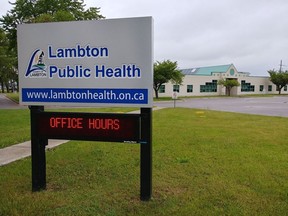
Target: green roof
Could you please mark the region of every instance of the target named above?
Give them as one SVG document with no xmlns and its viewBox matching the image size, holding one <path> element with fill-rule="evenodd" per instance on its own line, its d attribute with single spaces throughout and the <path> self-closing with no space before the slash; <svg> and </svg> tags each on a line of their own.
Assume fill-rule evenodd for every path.
<svg viewBox="0 0 288 216">
<path fill-rule="evenodd" d="M 183 69 L 182 72 L 185 75 L 211 75 L 213 72 L 224 73 L 228 71 L 228 69 L 233 65 L 231 64 L 227 65 L 211 66 L 205 67 L 191 68 L 187 69 Z"/>
</svg>

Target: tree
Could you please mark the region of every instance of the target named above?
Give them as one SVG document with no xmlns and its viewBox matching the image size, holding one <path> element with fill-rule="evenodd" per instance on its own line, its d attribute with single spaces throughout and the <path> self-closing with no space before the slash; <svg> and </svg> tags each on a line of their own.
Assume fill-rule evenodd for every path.
<svg viewBox="0 0 288 216">
<path fill-rule="evenodd" d="M 85 9 L 85 5 L 83 0 L 15 0 L 15 2 L 9 4 L 13 5 L 13 8 L 0 18 L 0 27 L 5 31 L 0 33 L 5 35 L 5 39 L 8 44 L 5 45 L 5 51 L 3 47 L 0 47 L 1 62 L 0 63 L 0 78 L 2 89 L 3 91 L 3 85 L 7 86 L 12 78 L 16 81 L 17 80 L 17 25 L 25 23 L 38 23 L 49 22 L 86 20 L 101 19 L 106 18 L 100 14 L 100 8 L 92 7 Z M 5 59 L 6 64 L 3 63 L 4 59 Z M 9 50 L 6 49 L 8 45 Z M 9 91 L 9 87 L 7 90 Z"/>
<path fill-rule="evenodd" d="M 85 10 L 85 5 L 83 0 L 16 0 L 15 3 L 11 3 L 14 7 L 9 11 L 0 19 L 0 23 L 7 34 L 8 38 L 10 42 L 10 49 L 16 49 L 17 45 L 16 43 L 17 39 L 17 35 L 16 30 L 18 24 L 26 23 L 47 22 L 69 21 L 76 20 L 94 20 L 106 18 L 99 13 L 100 8 L 95 7 L 91 7 Z"/>
<path fill-rule="evenodd" d="M 281 92 L 282 88 L 286 86 L 288 83 L 288 73 L 287 69 L 285 72 L 280 71 L 276 71 L 273 69 L 274 70 L 269 70 L 268 73 L 269 73 L 271 82 L 275 84 L 279 94 L 281 94 Z"/>
<path fill-rule="evenodd" d="M 158 92 L 160 88 L 161 85 L 170 81 L 173 83 L 181 85 L 182 84 L 184 75 L 182 74 L 180 70 L 177 69 L 177 62 L 173 62 L 169 60 L 165 60 L 162 62 L 156 61 L 158 62 L 154 63 L 154 81 L 153 86 L 155 93 L 156 98 L 158 98 Z"/>
<path fill-rule="evenodd" d="M 14 84 L 14 82 L 18 80 L 17 77 L 16 68 L 13 66 L 16 65 L 16 61 L 15 54 L 11 53 L 11 52 L 8 48 L 8 41 L 5 33 L 2 28 L 1 30 L 0 28 L 0 78 L 1 90 L 4 94 L 5 86 L 8 93 L 10 89 L 10 84 L 12 88 Z"/>
<path fill-rule="evenodd" d="M 240 85 L 240 84 L 237 80 L 233 79 L 221 79 L 218 81 L 218 85 L 224 85 L 222 86 L 226 87 L 228 94 L 229 97 L 231 95 L 231 91 L 233 87 L 241 86 Z"/>
</svg>

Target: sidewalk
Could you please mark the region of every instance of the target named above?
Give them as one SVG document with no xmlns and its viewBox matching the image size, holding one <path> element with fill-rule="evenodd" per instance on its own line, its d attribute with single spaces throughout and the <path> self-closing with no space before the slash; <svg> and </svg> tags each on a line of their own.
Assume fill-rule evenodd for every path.
<svg viewBox="0 0 288 216">
<path fill-rule="evenodd" d="M 0 166 L 2 166 L 18 160 L 26 157 L 31 156 L 31 141 L 27 141 L 22 143 L 11 146 L 6 148 L 0 149 Z M 48 144 L 46 147 L 46 149 L 50 149 L 67 142 L 70 140 L 48 140 Z"/>
<path fill-rule="evenodd" d="M 2 166 L 18 160 L 23 158 L 31 156 L 31 141 L 28 141 L 18 144 L 1 149 L 0 150 L 0 166 Z M 70 140 L 53 140 L 49 139 L 48 141 L 48 145 L 46 146 L 46 150 L 49 149 L 57 147 L 57 146 L 67 142 Z M 154 106 L 153 111 L 165 108 L 163 107 L 155 107 Z M 137 111 L 128 112 L 131 113 L 139 113 L 138 109 Z"/>
</svg>

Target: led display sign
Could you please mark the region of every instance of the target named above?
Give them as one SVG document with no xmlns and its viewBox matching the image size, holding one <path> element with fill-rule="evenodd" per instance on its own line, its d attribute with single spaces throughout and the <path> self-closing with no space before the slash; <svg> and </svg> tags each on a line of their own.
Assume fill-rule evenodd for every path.
<svg viewBox="0 0 288 216">
<path fill-rule="evenodd" d="M 119 114 L 97 113 L 81 113 L 73 112 L 75 113 L 53 112 L 44 112 L 39 114 L 38 123 L 38 133 L 41 137 L 49 139 L 60 139 L 81 140 L 104 141 L 118 142 L 135 143 L 139 142 L 140 138 L 140 116 L 137 114 Z"/>
</svg>

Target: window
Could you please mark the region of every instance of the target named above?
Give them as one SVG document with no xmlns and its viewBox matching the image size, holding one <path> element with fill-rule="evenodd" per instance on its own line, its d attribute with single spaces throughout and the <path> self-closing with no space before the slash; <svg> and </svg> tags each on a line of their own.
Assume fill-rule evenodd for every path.
<svg viewBox="0 0 288 216">
<path fill-rule="evenodd" d="M 272 91 L 272 85 L 268 85 L 268 91 Z"/>
<path fill-rule="evenodd" d="M 255 90 L 255 86 L 253 85 L 250 84 L 252 83 L 246 83 L 245 79 L 244 81 L 243 79 L 241 82 L 241 92 L 254 92 Z"/>
<path fill-rule="evenodd" d="M 212 82 L 206 82 L 205 85 L 200 85 L 200 92 L 217 92 L 217 80 L 212 80 Z"/>
<path fill-rule="evenodd" d="M 178 92 L 178 94 L 180 90 L 180 86 L 178 85 L 173 85 L 173 92 Z"/>
<path fill-rule="evenodd" d="M 287 86 L 288 85 L 284 86 L 284 91 L 287 91 Z"/>
<path fill-rule="evenodd" d="M 260 85 L 259 87 L 259 91 L 262 92 L 263 92 L 264 88 L 264 85 Z"/>
<path fill-rule="evenodd" d="M 161 85 L 159 89 L 159 93 L 165 93 L 165 85 Z"/>
<path fill-rule="evenodd" d="M 187 93 L 189 93 L 193 92 L 193 85 L 187 85 Z"/>
</svg>

